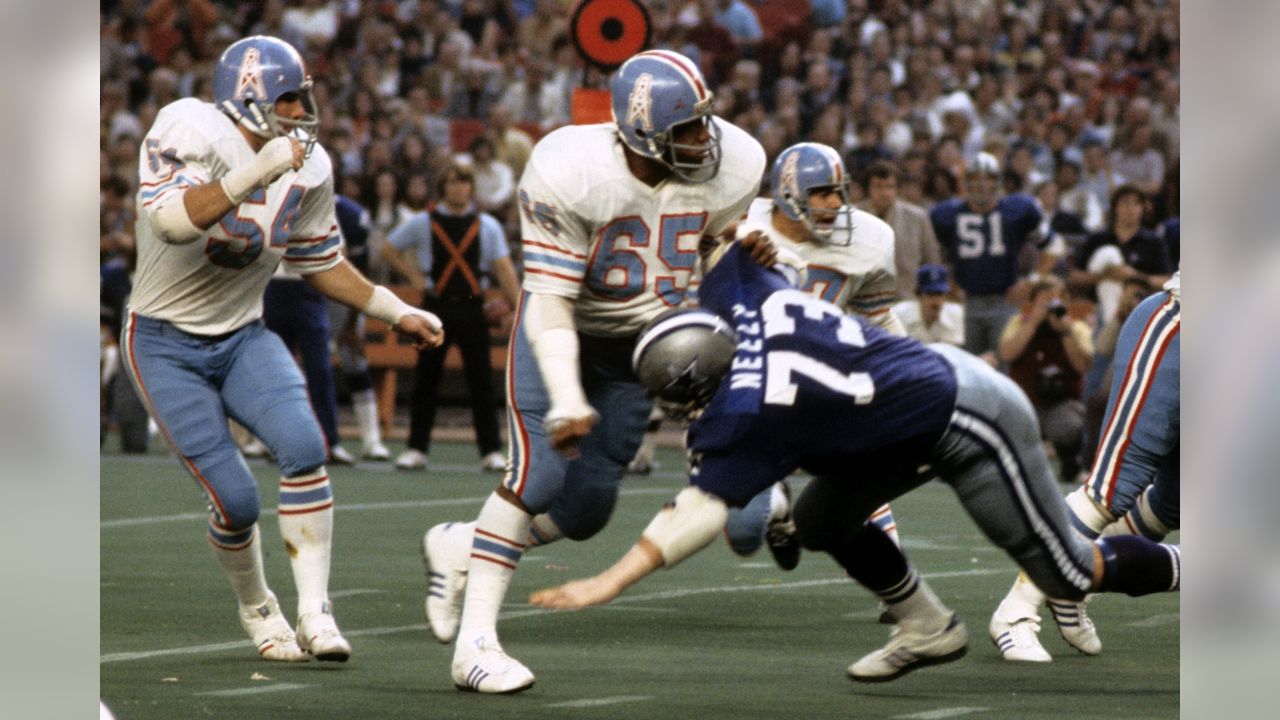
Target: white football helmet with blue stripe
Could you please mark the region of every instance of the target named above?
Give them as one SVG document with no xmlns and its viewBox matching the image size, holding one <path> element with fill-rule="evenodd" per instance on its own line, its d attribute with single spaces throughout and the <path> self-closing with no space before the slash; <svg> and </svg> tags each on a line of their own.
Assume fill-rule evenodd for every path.
<svg viewBox="0 0 1280 720">
<path fill-rule="evenodd" d="M 803 223 L 821 243 L 848 245 L 852 240 L 852 209 L 848 195 L 847 176 L 842 160 L 835 149 L 819 143 L 803 142 L 787 147 L 776 159 L 771 172 L 771 191 L 774 204 L 787 218 Z M 841 197 L 841 206 L 837 209 L 816 213 L 810 202 L 810 193 L 832 189 Z"/>
<path fill-rule="evenodd" d="M 213 92 L 215 104 L 243 127 L 257 136 L 268 139 L 292 133 L 303 143 L 308 157 L 315 143 L 318 126 L 318 112 L 312 91 L 312 80 L 298 51 L 288 43 L 274 37 L 258 35 L 242 39 L 229 46 L 220 57 L 213 73 Z M 275 113 L 275 104 L 283 96 L 290 93 L 298 95 L 306 115 L 298 119 L 281 117 Z"/>
<path fill-rule="evenodd" d="M 706 182 L 716 176 L 721 160 L 720 131 L 712 119 L 713 94 L 695 63 L 680 53 L 667 50 L 651 50 L 634 55 L 621 66 L 611 80 L 611 107 L 614 120 L 627 147 L 638 155 L 660 161 L 686 182 Z M 710 138 L 706 145 L 674 143 L 673 128 L 689 122 L 704 122 Z"/>
</svg>

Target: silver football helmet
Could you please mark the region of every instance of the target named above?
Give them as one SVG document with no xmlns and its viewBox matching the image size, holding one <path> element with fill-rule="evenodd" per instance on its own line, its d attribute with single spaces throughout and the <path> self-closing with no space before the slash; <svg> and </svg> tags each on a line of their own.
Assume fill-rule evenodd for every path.
<svg viewBox="0 0 1280 720">
<path fill-rule="evenodd" d="M 646 392 L 669 417 L 681 420 L 694 420 L 711 400 L 731 365 L 736 347 L 736 334 L 728 323 L 709 311 L 693 308 L 677 308 L 664 312 L 652 320 L 640 334 L 632 359 L 633 367 Z"/>
</svg>

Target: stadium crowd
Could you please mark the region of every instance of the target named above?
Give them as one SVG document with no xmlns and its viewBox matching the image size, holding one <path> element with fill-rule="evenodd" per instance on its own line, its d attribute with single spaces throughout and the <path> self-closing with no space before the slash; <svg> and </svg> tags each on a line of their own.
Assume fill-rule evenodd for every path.
<svg viewBox="0 0 1280 720">
<path fill-rule="evenodd" d="M 965 169 L 983 152 L 998 159 L 1001 194 L 1025 193 L 1038 199 L 1044 235 L 1055 239 L 1056 265 L 1040 264 L 1028 242 L 1020 281 L 1005 298 L 1012 307 L 1028 301 L 1033 273 L 1052 272 L 1065 281 L 1065 305 L 1094 333 L 1111 323 L 1121 283 L 1171 275 L 1178 259 L 1179 2 L 1170 0 L 1113 3 L 1100 0 L 654 0 L 646 2 L 652 23 L 651 47 L 674 49 L 696 60 L 715 93 L 716 113 L 760 139 L 770 164 L 784 148 L 806 139 L 838 149 L 852 178 L 851 199 L 875 211 L 864 181 L 875 163 L 882 179 L 886 161 L 896 177 L 897 199 L 928 212 L 945 200 L 965 196 Z M 315 81 L 321 140 L 334 159 L 337 191 L 371 211 L 371 275 L 376 282 L 401 282 L 377 251 L 386 236 L 433 202 L 439 174 L 456 161 L 473 167 L 477 205 L 503 222 L 517 268 L 520 256 L 515 187 L 537 137 L 569 121 L 570 95 L 579 84 L 602 86 L 605 77 L 584 65 L 568 36 L 572 0 L 270 0 L 256 4 L 199 0 L 120 0 L 101 3 L 100 258 L 107 278 L 130 268 L 139 143 L 160 108 L 183 96 L 212 100 L 211 67 L 227 44 L 250 34 L 274 35 L 299 48 Z M 1113 196 L 1140 200 L 1138 220 L 1112 206 Z M 104 297 L 104 324 L 118 331 L 118 300 Z M 1107 245 L 1126 248 L 1117 261 L 1095 260 L 1092 253 Z M 900 285 L 900 300 L 911 300 L 915 274 L 925 255 Z M 1161 245 L 1165 259 L 1146 251 L 1141 264 L 1126 249 Z M 979 350 L 998 363 L 995 343 Z M 932 254 L 953 263 L 945 245 Z"/>
</svg>

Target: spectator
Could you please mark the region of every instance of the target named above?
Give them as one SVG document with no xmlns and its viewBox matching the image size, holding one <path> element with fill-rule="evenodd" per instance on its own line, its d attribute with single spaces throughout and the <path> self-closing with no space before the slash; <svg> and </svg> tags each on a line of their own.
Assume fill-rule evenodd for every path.
<svg viewBox="0 0 1280 720">
<path fill-rule="evenodd" d="M 917 270 L 926 263 L 936 265 L 942 262 L 942 254 L 927 213 L 920 207 L 898 197 L 899 172 L 891 161 L 878 160 L 870 164 L 863 177 L 863 186 L 867 198 L 858 206 L 888 223 L 893 230 L 895 239 L 895 267 L 899 299 L 907 301 L 914 297 L 918 282 Z"/>
<path fill-rule="evenodd" d="M 473 199 L 477 185 L 469 166 L 454 163 L 440 174 L 436 190 L 441 200 L 428 212 L 420 213 L 388 236 L 383 252 L 386 261 L 423 293 L 423 306 L 438 314 L 449 329 L 443 346 L 420 352 L 415 374 L 408 448 L 394 462 L 399 470 L 421 470 L 427 465 L 446 353 L 451 343 L 459 345 L 472 408 L 472 418 L 484 470 L 501 472 L 506 463 L 501 447 L 492 379 L 489 326 L 485 316 L 482 276 L 494 276 L 512 308 L 518 303 L 518 282 L 502 227 L 490 214 L 479 211 Z"/>
<path fill-rule="evenodd" d="M 1073 160 L 1065 160 L 1059 164 L 1054 179 L 1058 191 L 1058 207 L 1080 217 L 1087 232 L 1098 232 L 1105 227 L 1105 215 L 1101 204 L 1096 196 L 1089 192 L 1081 182 L 1082 170 L 1080 163 Z"/>
<path fill-rule="evenodd" d="M 947 301 L 947 295 L 951 289 L 946 268 L 940 264 L 923 264 L 915 274 L 916 297 L 898 302 L 893 309 L 909 336 L 926 343 L 944 342 L 961 348 L 964 344 L 964 307 L 958 303 Z"/>
<path fill-rule="evenodd" d="M 518 179 L 522 173 L 532 151 L 533 141 L 529 134 L 513 124 L 513 118 L 510 108 L 500 101 L 490 107 L 487 132 L 493 143 L 495 159 L 510 168 L 513 175 Z"/>
<path fill-rule="evenodd" d="M 1073 291 L 1094 298 L 1098 305 L 1098 319 L 1105 324 L 1115 312 L 1124 280 L 1140 276 L 1154 287 L 1159 287 L 1172 276 L 1175 269 L 1170 262 L 1165 244 L 1155 233 L 1142 225 L 1146 207 L 1146 197 L 1142 191 L 1131 185 L 1123 185 L 1116 190 L 1112 197 L 1107 230 L 1090 236 L 1075 256 L 1075 262 L 1068 279 Z"/>
<path fill-rule="evenodd" d="M 1126 178 L 1112 169 L 1112 164 L 1104 142 L 1093 136 L 1089 136 L 1082 142 L 1083 162 L 1081 182 L 1082 188 L 1095 198 L 1104 213 L 1109 212 L 1112 191 L 1126 183 Z"/>
<path fill-rule="evenodd" d="M 1127 140 L 1122 148 L 1112 153 L 1111 163 L 1115 170 L 1130 183 L 1149 196 L 1157 193 L 1164 179 L 1165 163 L 1162 154 L 1152 146 L 1152 127 L 1145 123 L 1132 128 Z"/>
<path fill-rule="evenodd" d="M 1083 376 L 1092 362 L 1094 350 L 1088 326 L 1082 321 L 1069 317 L 1062 296 L 1062 282 L 1052 275 L 1032 283 L 1029 300 L 1020 313 L 1011 318 L 1000 337 L 999 358 L 1009 366 L 1009 374 L 1031 400 L 1039 419 L 1042 438 L 1054 449 L 1060 465 L 1060 481 L 1075 482 L 1080 472 L 1084 427 L 1084 406 L 1081 400 Z"/>
<path fill-rule="evenodd" d="M 459 157 L 460 162 L 470 165 L 474 179 L 474 200 L 483 212 L 499 216 L 503 215 L 515 192 L 515 179 L 511 168 L 504 163 L 496 159 L 493 141 L 487 135 L 481 135 L 471 142 L 468 154 Z"/>
</svg>

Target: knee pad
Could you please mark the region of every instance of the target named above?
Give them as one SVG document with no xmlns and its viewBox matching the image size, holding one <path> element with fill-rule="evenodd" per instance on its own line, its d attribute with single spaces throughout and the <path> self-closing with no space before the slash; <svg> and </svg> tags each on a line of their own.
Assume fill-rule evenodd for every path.
<svg viewBox="0 0 1280 720">
<path fill-rule="evenodd" d="M 281 474 L 286 477 L 290 477 L 311 471 L 325 464 L 327 460 L 327 447 L 322 433 L 317 426 L 314 432 L 300 432 L 290 435 L 282 447 L 271 447 Z"/>
<path fill-rule="evenodd" d="M 744 557 L 754 554 L 763 544 L 769 512 L 770 492 L 758 493 L 746 506 L 729 510 L 725 531 L 726 538 L 731 549 L 735 554 Z"/>
<path fill-rule="evenodd" d="M 220 493 L 221 513 L 211 502 L 212 523 L 221 529 L 232 533 L 239 532 L 249 529 L 258 521 L 260 513 L 260 505 L 256 487 L 251 492 L 247 490 L 226 492 Z"/>
</svg>

